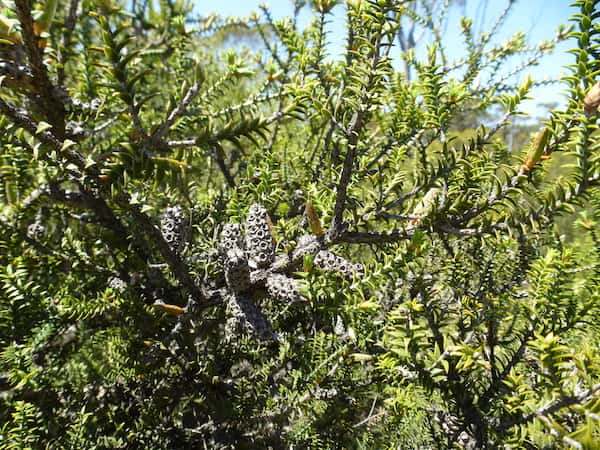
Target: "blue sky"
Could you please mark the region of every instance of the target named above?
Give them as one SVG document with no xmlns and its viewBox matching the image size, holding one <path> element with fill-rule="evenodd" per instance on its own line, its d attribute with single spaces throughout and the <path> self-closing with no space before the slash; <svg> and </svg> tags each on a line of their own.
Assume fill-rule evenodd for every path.
<svg viewBox="0 0 600 450">
<path fill-rule="evenodd" d="M 494 41 L 500 43 L 520 30 L 526 33 L 529 44 L 533 45 L 540 41 L 553 38 L 560 23 L 566 24 L 575 9 L 570 7 L 568 0 L 517 0 L 510 13 L 507 20 Z M 474 19 L 476 25 L 481 24 L 484 32 L 507 5 L 508 0 L 489 0 L 483 9 L 484 2 L 478 0 L 466 0 L 466 6 L 455 7 L 451 16 L 445 33 L 449 58 L 459 58 L 462 54 L 462 41 L 459 34 L 458 21 L 463 14 Z M 236 0 L 210 1 L 197 0 L 196 11 L 201 15 L 216 13 L 223 16 L 247 16 L 253 11 L 258 11 L 258 5 L 262 3 L 268 4 L 274 18 L 280 18 L 291 15 L 292 9 L 291 2 L 287 0 Z M 532 67 L 517 77 L 522 80 L 529 73 L 534 79 L 555 78 L 564 72 L 563 66 L 572 61 L 572 56 L 566 53 L 571 44 L 567 42 L 559 45 L 554 53 L 540 61 L 538 66 Z M 534 116 L 541 114 L 542 110 L 536 107 L 538 102 L 563 102 L 561 86 L 551 85 L 537 88 L 531 93 L 535 100 L 524 103 L 522 109 Z M 330 54 L 332 58 L 338 57 L 343 50 L 344 11 L 343 6 L 338 6 L 329 26 Z M 311 16 L 308 6 L 301 16 L 300 25 L 307 23 Z M 515 66 L 519 60 L 515 59 L 509 66 Z M 504 71 L 509 71 L 511 67 L 505 67 Z M 474 31 L 483 31 L 476 27 Z"/>
</svg>

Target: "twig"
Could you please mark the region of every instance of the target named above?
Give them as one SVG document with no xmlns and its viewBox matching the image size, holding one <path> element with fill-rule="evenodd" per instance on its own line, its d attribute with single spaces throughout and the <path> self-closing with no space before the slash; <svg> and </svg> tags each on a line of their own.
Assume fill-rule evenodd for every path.
<svg viewBox="0 0 600 450">
<path fill-rule="evenodd" d="M 24 48 L 28 58 L 33 78 L 34 89 L 39 93 L 39 103 L 48 121 L 54 128 L 54 132 L 60 139 L 64 138 L 65 130 L 65 111 L 64 106 L 56 94 L 56 90 L 49 79 L 47 70 L 43 60 L 43 51 L 40 45 L 40 40 L 34 30 L 34 22 L 31 14 L 32 4 L 30 0 L 15 0 L 16 11 L 22 30 Z"/>
<path fill-rule="evenodd" d="M 193 297 L 195 301 L 201 305 L 208 302 L 201 289 L 193 280 L 185 263 L 178 254 L 173 251 L 165 240 L 159 229 L 152 223 L 151 219 L 136 206 L 131 204 L 128 194 L 121 194 L 116 200 L 120 207 L 131 213 L 135 220 L 142 228 L 150 240 L 155 243 L 161 255 L 166 262 L 176 278 L 180 283 Z"/>
<path fill-rule="evenodd" d="M 576 404 L 580 404 L 585 402 L 600 390 L 600 383 L 594 385 L 579 395 L 567 396 L 546 406 L 532 412 L 518 419 L 514 419 L 506 421 L 500 424 L 498 428 L 500 430 L 505 430 L 515 425 L 527 423 L 537 418 L 541 418 L 546 417 L 558 411 L 563 408 L 571 406 Z"/>
<path fill-rule="evenodd" d="M 346 130 L 347 144 L 347 149 L 340 177 L 338 182 L 335 202 L 331 226 L 327 233 L 328 239 L 335 240 L 342 231 L 343 214 L 347 195 L 347 191 L 351 178 L 355 162 L 355 158 L 359 139 L 364 123 L 367 114 L 367 110 L 359 108 L 353 115 Z M 387 45 L 383 54 L 381 53 L 382 45 L 383 32 L 380 32 L 373 40 L 373 54 L 369 63 L 369 76 L 362 90 L 359 104 L 361 105 L 369 103 L 367 98 L 370 90 L 375 80 L 376 69 L 378 64 L 382 58 L 388 55 L 392 45 Z"/>
<path fill-rule="evenodd" d="M 107 128 L 118 120 L 119 120 L 119 116 L 115 114 L 115 116 L 109 119 L 103 123 L 94 128 L 91 132 L 91 134 L 96 134 L 102 131 Z"/>
<path fill-rule="evenodd" d="M 364 112 L 360 111 L 356 111 L 353 116 L 349 127 L 348 140 L 348 147 L 341 174 L 337 186 L 336 198 L 333 213 L 333 217 L 330 231 L 328 233 L 329 239 L 334 239 L 341 232 L 343 215 L 347 193 L 355 160 L 356 147 L 358 142 L 359 132 L 363 124 Z"/>
<path fill-rule="evenodd" d="M 515 112 L 511 111 L 507 111 L 493 127 L 486 133 L 482 139 L 483 142 L 486 143 L 502 128 L 508 124 L 508 118 Z"/>
<path fill-rule="evenodd" d="M 366 418 L 362 420 L 354 425 L 353 424 L 353 428 L 357 428 L 370 421 L 374 418 L 376 418 L 386 413 L 386 411 L 379 413 L 375 416 L 372 415 L 374 411 L 376 405 L 377 399 L 377 394 L 373 401 L 371 408 Z"/>
<path fill-rule="evenodd" d="M 18 109 L 1 99 L 0 100 L 0 113 L 2 113 L 9 117 L 15 124 L 23 128 L 42 142 L 50 146 L 52 149 L 60 151 L 60 153 L 65 155 L 67 160 L 81 169 L 85 167 L 86 161 L 81 155 L 71 149 L 65 149 L 61 151 L 63 146 L 63 142 L 53 134 L 48 131 L 37 132 L 37 124 L 32 118 L 28 116 L 24 110 Z"/>
<path fill-rule="evenodd" d="M 403 229 L 384 232 L 343 232 L 335 239 L 330 243 L 338 243 L 377 244 L 392 243 L 407 239 L 414 235 L 420 229 L 425 229 L 421 225 L 412 225 Z M 434 231 L 446 233 L 459 236 L 475 236 L 484 234 L 488 234 L 497 229 L 503 229 L 507 226 L 503 223 L 497 223 L 485 228 L 481 227 L 477 228 L 458 228 L 446 222 L 434 222 L 429 227 Z"/>
<path fill-rule="evenodd" d="M 236 184 L 233 176 L 225 160 L 225 154 L 221 144 L 214 144 L 214 158 L 226 181 L 229 187 L 234 188 Z"/>
<path fill-rule="evenodd" d="M 378 244 L 387 243 L 391 243 L 406 239 L 414 235 L 417 229 L 416 227 L 410 227 L 405 229 L 385 232 L 345 232 L 338 236 L 333 242 L 342 243 L 340 242 L 351 243 Z"/>
<path fill-rule="evenodd" d="M 59 55 L 59 63 L 57 66 L 57 75 L 58 85 L 61 86 L 64 84 L 65 74 L 65 65 L 68 58 L 72 54 L 71 47 L 71 38 L 77 22 L 77 11 L 79 4 L 79 0 L 70 0 L 68 12 L 64 22 L 65 31 L 63 35 L 63 39 L 62 46 L 64 50 L 61 51 Z"/>
<path fill-rule="evenodd" d="M 17 89 L 23 88 L 30 89 L 33 85 L 33 76 L 30 70 L 26 66 L 15 64 L 17 63 L 6 61 L 0 61 L 0 76 L 6 76 L 7 78 L 1 84 Z"/>
<path fill-rule="evenodd" d="M 171 140 L 166 142 L 166 145 L 170 148 L 186 147 L 195 146 L 203 144 L 214 144 L 228 138 L 222 131 L 209 136 L 203 135 L 196 138 L 190 138 L 179 140 Z M 270 116 L 259 121 L 256 126 L 257 129 L 263 128 L 277 121 L 289 113 L 292 108 L 289 107 L 282 111 L 276 111 Z"/>
<path fill-rule="evenodd" d="M 182 116 L 198 93 L 200 88 L 200 84 L 196 82 L 190 86 L 178 106 L 171 111 L 167 118 L 156 130 L 149 139 L 148 146 L 152 150 L 168 132 L 178 118 Z"/>
</svg>

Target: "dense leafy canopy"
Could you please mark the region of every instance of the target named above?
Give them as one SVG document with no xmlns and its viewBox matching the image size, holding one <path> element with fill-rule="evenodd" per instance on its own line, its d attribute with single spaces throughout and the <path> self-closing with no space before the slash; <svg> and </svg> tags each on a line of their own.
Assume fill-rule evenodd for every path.
<svg viewBox="0 0 600 450">
<path fill-rule="evenodd" d="M 513 2 L 486 33 L 475 34 L 472 19 L 461 20 L 465 54 L 452 61 L 441 32 L 452 2 L 383 0 L 295 1 L 294 17 L 275 21 L 266 7 L 248 18 L 195 17 L 187 1 L 1 0 L 0 31 L 0 447 L 11 449 L 36 448 L 499 448 L 592 448 L 599 441 L 600 341 L 600 166 L 597 118 L 600 29 L 598 1 L 576 0 L 577 13 L 553 40 L 530 46 L 521 32 L 501 44 L 496 38 Z M 514 85 L 515 77 L 567 37 L 575 59 L 563 81 L 569 100 L 530 133 L 518 108 L 536 82 L 530 79 Z M 346 48 L 343 55 L 328 54 L 328 22 L 335 11 L 346 14 Z M 304 29 L 298 26 L 298 13 L 312 7 L 313 19 Z M 431 38 L 424 52 L 414 45 L 416 34 Z"/>
</svg>

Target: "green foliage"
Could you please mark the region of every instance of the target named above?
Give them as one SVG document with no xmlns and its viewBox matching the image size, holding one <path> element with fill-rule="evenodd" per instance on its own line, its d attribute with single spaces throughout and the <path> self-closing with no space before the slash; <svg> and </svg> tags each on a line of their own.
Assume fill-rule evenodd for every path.
<svg viewBox="0 0 600 450">
<path fill-rule="evenodd" d="M 594 448 L 599 439 L 600 377 L 600 167 L 595 85 L 598 77 L 599 2 L 578 0 L 570 29 L 563 26 L 554 39 L 532 46 L 521 32 L 500 43 L 497 39 L 512 2 L 486 32 L 476 35 L 472 18 L 460 20 L 466 54 L 452 62 L 442 35 L 452 2 L 381 0 L 294 2 L 294 17 L 275 21 L 266 7 L 246 18 L 193 17 L 189 2 L 51 1 L 38 6 L 27 0 L 0 3 L 0 147 L 0 443 L 2 448 L 238 448 Z M 575 59 L 563 81 L 569 98 L 564 108 L 550 110 L 543 124 L 524 124 L 520 107 L 538 81 L 527 78 L 518 85 L 512 80 L 569 37 Z M 342 56 L 328 54 L 328 24 L 335 11 L 346 15 L 346 47 Z M 313 18 L 303 30 L 298 24 L 299 13 L 312 6 Z M 429 37 L 428 45 L 416 45 L 414 35 Z"/>
</svg>

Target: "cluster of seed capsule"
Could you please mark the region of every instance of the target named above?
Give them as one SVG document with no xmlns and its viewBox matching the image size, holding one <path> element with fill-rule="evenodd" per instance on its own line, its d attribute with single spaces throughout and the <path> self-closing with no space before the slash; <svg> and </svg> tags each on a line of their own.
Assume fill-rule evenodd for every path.
<svg viewBox="0 0 600 450">
<path fill-rule="evenodd" d="M 239 224 L 226 224 L 221 233 L 219 246 L 226 283 L 229 292 L 226 298 L 226 302 L 229 316 L 226 326 L 226 335 L 229 340 L 238 335 L 240 331 L 265 339 L 274 337 L 271 325 L 251 299 L 250 295 L 252 290 L 261 282 L 257 280 L 264 280 L 267 268 L 273 262 L 275 255 L 275 245 L 271 232 L 270 221 L 266 209 L 260 205 L 254 204 L 250 208 L 243 230 Z"/>
<path fill-rule="evenodd" d="M 271 226 L 269 217 L 266 210 L 263 206 L 254 203 L 249 210 L 245 224 L 245 244 L 249 263 L 252 268 L 265 268 L 273 261 L 275 254 L 275 247 L 271 232 Z"/>
<path fill-rule="evenodd" d="M 295 249 L 289 254 L 276 256 L 275 251 L 276 247 L 272 231 L 272 225 L 266 208 L 259 204 L 254 204 L 250 207 L 244 224 L 229 223 L 222 228 L 218 245 L 218 252 L 225 283 L 222 294 L 227 309 L 228 317 L 225 329 L 226 337 L 229 341 L 242 333 L 252 335 L 262 339 L 277 339 L 271 324 L 254 301 L 257 293 L 266 292 L 270 299 L 286 304 L 307 302 L 306 298 L 302 295 L 300 281 L 290 277 L 286 274 L 298 269 L 306 256 L 314 256 L 314 266 L 324 271 L 330 271 L 346 277 L 364 273 L 362 265 L 353 263 L 327 250 L 322 250 L 323 245 L 318 236 L 309 234 L 302 236 L 298 239 Z M 186 232 L 185 213 L 181 206 L 165 208 L 160 221 L 160 228 L 163 237 L 173 251 L 181 252 L 185 246 Z M 114 278 L 109 281 L 109 286 L 118 292 L 126 289 L 126 283 Z M 178 314 L 186 313 L 183 308 L 172 305 L 159 305 L 161 310 Z"/>
<path fill-rule="evenodd" d="M 180 252 L 183 248 L 185 244 L 184 232 L 185 226 L 185 214 L 183 208 L 180 206 L 173 206 L 165 209 L 161 218 L 161 232 L 163 237 L 173 251 Z"/>
<path fill-rule="evenodd" d="M 265 289 L 270 299 L 287 304 L 306 301 L 301 292 L 300 282 L 278 271 L 278 260 L 288 261 L 285 257 L 275 257 L 275 242 L 271 231 L 272 227 L 267 211 L 262 205 L 254 204 L 250 208 L 243 227 L 238 224 L 228 224 L 223 227 L 220 238 L 219 248 L 228 292 L 227 302 L 229 317 L 226 329 L 228 337 L 238 329 L 265 339 L 274 336 L 271 325 L 252 300 L 252 293 L 258 289 Z M 346 277 L 363 273 L 363 267 L 359 264 L 355 264 L 329 251 L 321 250 L 321 244 L 315 235 L 304 235 L 299 238 L 295 249 L 291 254 L 292 260 L 301 261 L 304 256 L 315 255 L 314 265 L 324 271 L 332 271 Z"/>
<path fill-rule="evenodd" d="M 229 316 L 226 324 L 225 335 L 228 340 L 231 340 L 242 333 L 256 336 L 261 339 L 273 339 L 277 336 L 273 333 L 271 324 L 256 305 L 251 301 L 249 297 L 242 295 L 227 295 L 226 300 Z"/>
<path fill-rule="evenodd" d="M 36 221 L 28 226 L 27 231 L 27 235 L 30 239 L 37 240 L 41 240 L 45 233 L 45 228 L 43 224 L 39 221 Z"/>
<path fill-rule="evenodd" d="M 120 278 L 116 277 L 111 277 L 108 281 L 108 287 L 114 291 L 119 293 L 123 293 L 127 288 L 127 283 Z"/>
<path fill-rule="evenodd" d="M 297 281 L 282 274 L 274 273 L 267 277 L 265 285 L 268 293 L 270 297 L 281 300 L 285 302 L 300 302 L 305 301 L 300 292 L 299 285 Z"/>
<path fill-rule="evenodd" d="M 223 263 L 226 283 L 230 290 L 235 293 L 239 293 L 247 291 L 251 287 L 250 270 L 247 258 L 245 256 L 244 252 L 239 248 L 234 247 L 226 251 Z"/>
<path fill-rule="evenodd" d="M 328 271 L 335 272 L 343 276 L 362 275 L 364 271 L 363 265 L 354 263 L 342 257 L 337 255 L 330 251 L 326 250 L 320 250 L 316 255 L 314 261 L 315 266 L 323 270 Z"/>
</svg>

